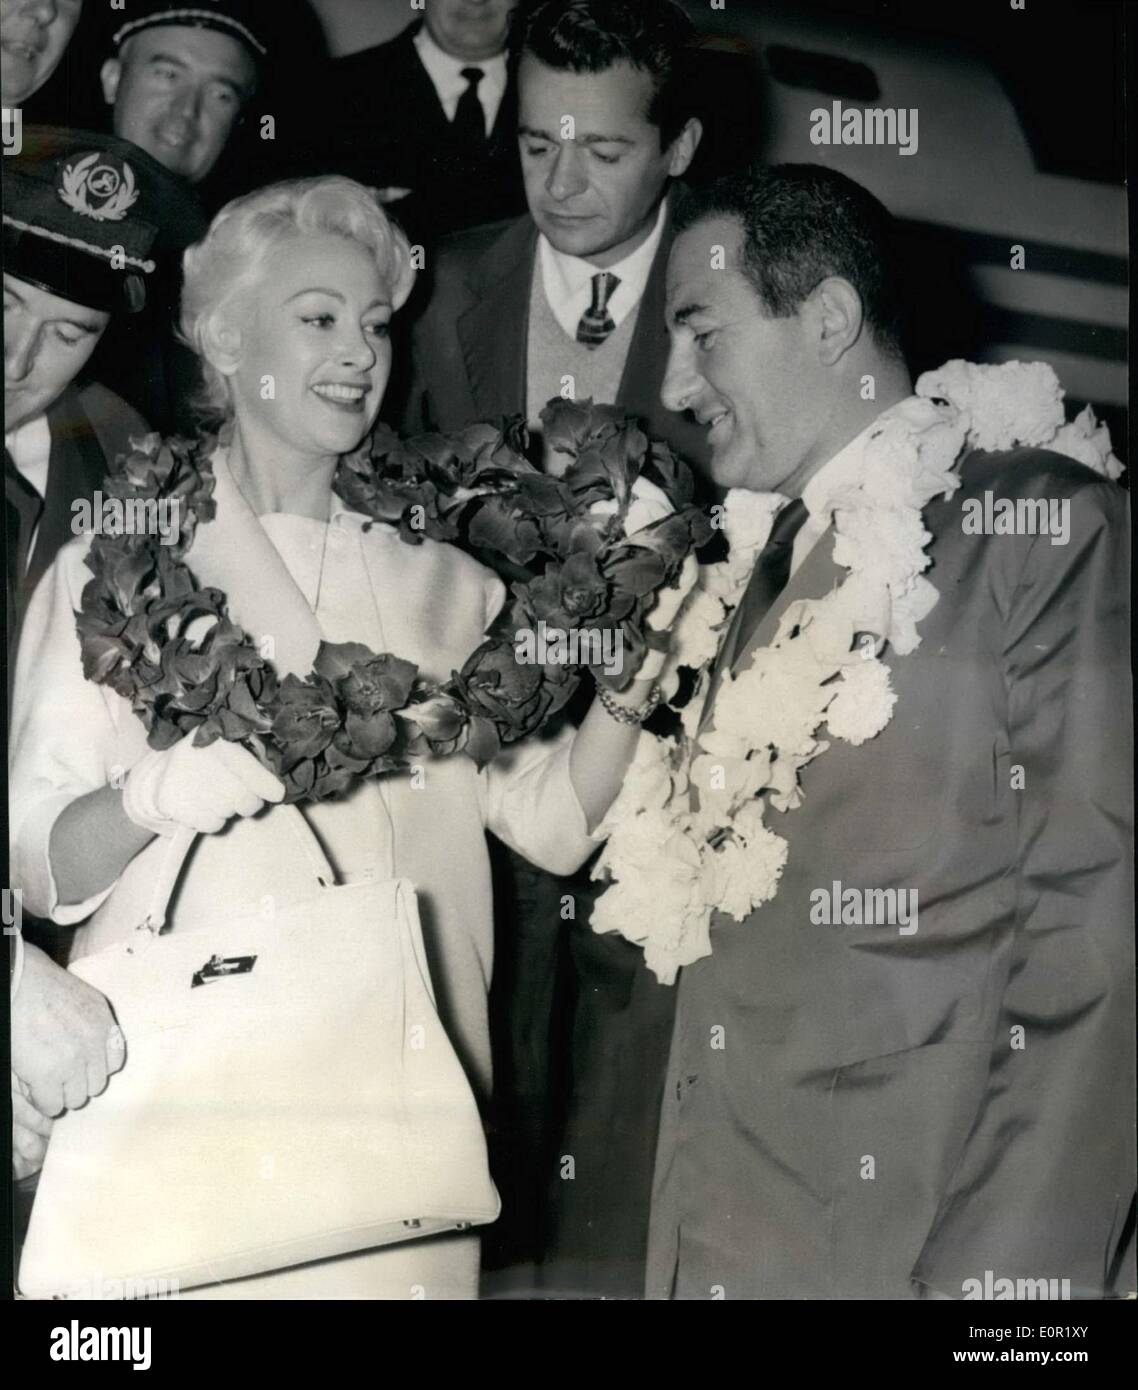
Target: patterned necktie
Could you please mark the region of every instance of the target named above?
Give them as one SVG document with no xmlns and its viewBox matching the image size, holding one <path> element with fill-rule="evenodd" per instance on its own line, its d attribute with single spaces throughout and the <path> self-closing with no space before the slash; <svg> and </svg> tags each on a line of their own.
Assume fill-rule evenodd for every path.
<svg viewBox="0 0 1138 1390">
<path fill-rule="evenodd" d="M 452 126 L 454 136 L 463 149 L 472 153 L 480 153 L 485 145 L 486 137 L 485 114 L 476 89 L 485 75 L 484 70 L 478 67 L 466 67 L 460 70 L 468 85 L 458 101 Z"/>
<path fill-rule="evenodd" d="M 615 329 L 616 325 L 607 311 L 607 304 L 613 292 L 621 282 L 619 277 L 609 272 L 599 272 L 592 277 L 592 302 L 579 321 L 576 336 L 577 340 L 591 348 L 601 345 Z"/>
<path fill-rule="evenodd" d="M 789 502 L 776 516 L 768 539 L 760 554 L 720 650 L 714 669 L 708 697 L 710 703 L 724 671 L 732 667 L 739 652 L 756 629 L 788 583 L 791 567 L 794 541 L 808 514 L 806 506 L 800 497 Z"/>
</svg>

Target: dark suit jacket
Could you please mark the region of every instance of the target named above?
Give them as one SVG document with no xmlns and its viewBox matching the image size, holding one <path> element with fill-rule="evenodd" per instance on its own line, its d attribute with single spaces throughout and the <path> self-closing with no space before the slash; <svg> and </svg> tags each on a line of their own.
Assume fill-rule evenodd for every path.
<svg viewBox="0 0 1138 1390">
<path fill-rule="evenodd" d="M 648 1296 L 708 1299 L 719 1285 L 727 1298 L 909 1299 L 927 1290 L 960 1299 L 966 1278 L 1069 1278 L 1072 1296 L 1102 1296 L 1134 1188 L 1131 704 L 1127 496 L 1118 486 L 1053 453 L 1025 450 L 965 459 L 959 493 L 925 508 L 939 602 L 920 626 L 921 647 L 889 662 L 898 699 L 890 726 L 859 748 L 837 741 L 801 774 L 802 807 L 767 821 L 790 845 L 778 896 L 740 924 L 719 915 L 712 922 L 712 955 L 682 969 L 654 1181 Z M 1052 546 L 1047 537 L 964 535 L 961 504 L 984 495 L 1069 499 L 1070 543 Z M 811 892 L 842 887 L 918 890 L 918 929 L 812 924 Z M 821 597 L 844 576 L 824 536 L 738 653 L 736 671 L 770 638 L 793 600 Z M 709 1046 L 714 1027 L 724 1028 L 722 1050 Z"/>
<path fill-rule="evenodd" d="M 405 432 L 459 429 L 474 421 L 527 412 L 526 353 L 530 296 L 538 232 L 529 216 L 453 236 L 440 249 L 430 299 L 412 334 L 413 380 L 404 422 Z M 670 344 L 664 318 L 667 261 L 673 236 L 669 219 L 647 281 L 616 402 L 643 419 L 650 434 L 662 438 L 691 463 L 706 458 L 705 430 L 690 417 L 666 410 L 659 399 Z"/>
<path fill-rule="evenodd" d="M 51 442 L 46 493 L 41 507 L 31 488 L 8 487 L 6 588 L 8 687 L 10 703 L 13 669 L 21 625 L 34 589 L 64 544 L 73 539 L 73 503 L 96 492 L 119 454 L 128 451 L 131 437 L 140 438 L 148 432 L 148 425 L 130 406 L 100 384 L 92 383 L 81 389 L 69 386 L 47 413 Z M 38 529 L 30 565 L 24 570 L 21 562 L 38 520 Z"/>
<path fill-rule="evenodd" d="M 327 109 L 337 124 L 336 139 L 325 142 L 323 169 L 347 174 L 368 186 L 411 188 L 416 196 L 392 205 L 392 210 L 416 240 L 434 238 L 447 231 L 505 217 L 523 211 L 525 203 L 517 146 L 517 91 L 513 68 L 489 138 L 485 159 L 474 165 L 454 141 L 452 128 L 413 42 L 422 22 L 413 24 L 389 42 L 339 59 L 330 65 Z"/>
</svg>

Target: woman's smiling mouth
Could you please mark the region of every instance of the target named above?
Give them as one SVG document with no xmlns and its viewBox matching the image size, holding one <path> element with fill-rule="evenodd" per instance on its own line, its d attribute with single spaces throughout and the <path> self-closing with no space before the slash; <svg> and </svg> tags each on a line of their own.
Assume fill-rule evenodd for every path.
<svg viewBox="0 0 1138 1390">
<path fill-rule="evenodd" d="M 338 408 L 356 411 L 362 410 L 364 400 L 368 391 L 366 387 L 336 383 L 323 383 L 312 386 L 312 391 L 329 404 Z"/>
</svg>

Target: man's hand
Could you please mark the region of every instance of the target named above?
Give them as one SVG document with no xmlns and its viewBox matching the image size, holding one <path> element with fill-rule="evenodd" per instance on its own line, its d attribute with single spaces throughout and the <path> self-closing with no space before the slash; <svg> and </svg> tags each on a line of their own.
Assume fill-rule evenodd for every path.
<svg viewBox="0 0 1138 1390">
<path fill-rule="evenodd" d="M 41 1168 L 53 1122 L 41 1114 L 27 1099 L 23 1084 L 13 1072 L 11 1078 L 11 1093 L 13 1117 L 12 1154 L 13 1177 L 18 1180 L 31 1176 Z"/>
<path fill-rule="evenodd" d="M 59 966 L 37 948 L 25 942 L 23 972 L 11 1009 L 11 1068 L 24 1084 L 29 1099 L 42 1116 L 56 1116 L 65 1108 L 77 1108 L 104 1089 L 110 1075 L 122 1067 L 125 1060 L 125 1042 L 103 995 Z"/>
</svg>

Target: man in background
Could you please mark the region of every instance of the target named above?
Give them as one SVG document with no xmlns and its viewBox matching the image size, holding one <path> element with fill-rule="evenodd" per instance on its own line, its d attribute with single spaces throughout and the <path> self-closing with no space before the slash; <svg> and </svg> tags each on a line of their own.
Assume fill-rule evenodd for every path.
<svg viewBox="0 0 1138 1390">
<path fill-rule="evenodd" d="M 663 408 L 659 399 L 667 357 L 663 280 L 672 236 L 673 186 L 687 171 L 701 138 L 687 66 L 695 31 L 682 11 L 667 0 L 547 0 L 520 11 L 519 139 L 528 215 L 456 235 L 439 249 L 432 297 L 413 331 L 413 381 L 404 430 L 456 430 L 476 421 L 520 413 L 536 428 L 542 407 L 571 381 L 574 398 L 619 404 L 688 460 L 702 453 L 702 430 Z M 492 1003 L 500 1146 L 498 1168 L 506 1211 L 486 1245 L 486 1265 L 523 1264 L 544 1248 L 549 1293 L 637 1296 L 642 1286 L 652 1154 L 673 1006 L 673 993 L 655 982 L 637 950 L 617 936 L 594 934 L 588 924 L 596 889 L 585 872 L 558 880 L 513 857 L 498 886 L 499 938 Z M 560 1155 L 574 1157 L 575 1178 L 561 1181 Z M 574 920 L 564 921 L 561 902 L 568 893 L 574 901 Z"/>
<path fill-rule="evenodd" d="M 389 190 L 394 212 L 417 240 L 434 239 L 446 232 L 519 213 L 525 206 L 516 145 L 517 99 L 514 67 L 507 52 L 509 21 L 516 0 L 426 0 L 422 18 L 389 42 L 340 59 L 331 65 L 326 108 L 329 128 L 324 148 L 325 167 Z"/>
<path fill-rule="evenodd" d="M 144 312 L 130 321 L 113 324 L 100 347 L 94 367 L 97 376 L 142 413 L 161 433 L 191 433 L 196 425 L 195 400 L 201 384 L 197 357 L 175 338 L 183 250 L 204 236 L 209 219 L 197 191 L 219 160 L 256 85 L 259 64 L 268 51 L 265 12 L 248 0 L 212 0 L 187 6 L 172 0 L 145 0 L 129 9 L 111 37 L 115 52 L 105 60 L 100 74 L 104 97 L 111 109 L 114 134 L 132 143 L 167 172 L 164 197 L 168 210 L 155 251 L 159 269 Z"/>
<path fill-rule="evenodd" d="M 259 32 L 259 15 L 248 0 L 208 0 L 188 6 L 172 0 L 151 0 L 141 5 L 132 5 L 111 38 L 116 52 L 103 63 L 101 79 L 105 101 L 112 107 L 114 133 L 140 147 L 177 176 L 192 184 L 201 183 L 214 167 L 257 83 L 258 65 L 269 51 Z"/>
</svg>

